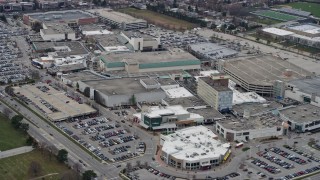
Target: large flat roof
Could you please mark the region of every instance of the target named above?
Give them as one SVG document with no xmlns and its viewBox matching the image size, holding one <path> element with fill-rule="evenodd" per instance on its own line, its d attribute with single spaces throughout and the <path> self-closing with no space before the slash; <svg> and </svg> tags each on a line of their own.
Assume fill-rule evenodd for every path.
<svg viewBox="0 0 320 180">
<path fill-rule="evenodd" d="M 320 26 L 315 24 L 304 24 L 300 25 L 295 25 L 287 27 L 289 29 L 303 32 L 311 34 L 319 34 L 320 32 Z"/>
<path fill-rule="evenodd" d="M 125 53 L 113 53 L 103 56 L 103 60 L 104 59 L 109 62 L 123 62 L 123 60 L 134 61 L 134 62 L 143 63 L 148 63 L 152 62 L 155 63 L 162 62 L 175 61 L 196 60 L 200 62 L 198 59 L 189 53 L 181 49 L 176 48 L 166 51 L 146 52 Z"/>
<path fill-rule="evenodd" d="M 318 77 L 310 78 L 298 80 L 293 80 L 288 83 L 293 85 L 301 91 L 309 94 L 318 93 L 319 97 L 320 95 L 320 76 Z"/>
<path fill-rule="evenodd" d="M 83 45 L 81 42 L 73 41 L 71 42 L 33 42 L 33 46 L 35 50 L 39 50 L 39 51 L 48 49 L 56 47 L 68 47 L 69 51 L 57 51 L 55 52 L 57 56 L 61 56 L 61 57 L 74 55 L 78 55 L 87 54 L 88 52 L 88 51 Z"/>
<path fill-rule="evenodd" d="M 101 75 L 96 74 L 89 71 L 79 71 L 81 72 L 77 72 L 65 75 L 62 75 L 62 77 L 68 79 L 72 81 L 82 81 L 93 80 L 104 79 L 107 77 L 104 77 Z"/>
<path fill-rule="evenodd" d="M 201 106 L 207 106 L 207 104 L 201 99 L 195 96 L 190 96 L 192 97 L 186 97 L 174 98 L 170 98 L 168 97 L 164 99 L 165 102 L 170 105 L 181 105 L 186 108 Z"/>
<path fill-rule="evenodd" d="M 138 19 L 129 15 L 125 14 L 120 12 L 114 11 L 111 9 L 105 8 L 100 9 L 88 10 L 88 12 L 100 15 L 100 16 L 111 20 L 120 23 L 131 23 L 142 22 L 146 22 L 146 21 L 142 19 Z"/>
<path fill-rule="evenodd" d="M 293 106 L 290 108 L 285 109 L 280 111 L 281 114 L 287 117 L 295 122 L 300 123 L 306 123 L 317 120 L 320 120 L 320 107 L 315 106 L 310 104 L 302 104 L 304 105 L 294 106 Z"/>
<path fill-rule="evenodd" d="M 71 117 L 75 117 L 88 114 L 94 113 L 97 111 L 86 104 L 80 104 L 74 100 L 66 96 L 65 92 L 59 91 L 43 83 L 33 85 L 26 85 L 19 87 L 14 87 L 14 91 L 17 92 L 31 100 L 34 104 L 43 110 L 44 114 L 50 118 L 51 120 L 56 121 L 64 120 Z M 50 109 L 43 103 L 44 101 L 56 109 L 58 110 L 55 112 Z M 37 88 L 37 86 L 45 87 L 49 89 L 46 93 Z"/>
<path fill-rule="evenodd" d="M 212 158 L 216 159 L 222 157 L 229 151 L 228 147 L 230 146 L 229 142 L 224 144 L 218 140 L 216 140 L 217 136 L 209 129 L 203 126 L 195 126 L 179 130 L 172 134 L 163 137 L 165 140 L 162 147 L 162 151 L 174 157 L 174 158 L 192 162 L 194 161 L 198 161 L 202 159 L 207 159 L 207 160 Z"/>
<path fill-rule="evenodd" d="M 83 83 L 84 83 L 96 90 L 100 91 L 100 92 L 109 96 L 116 95 L 129 95 L 146 92 L 153 92 L 164 91 L 161 89 L 147 89 L 140 83 L 140 79 L 146 79 L 147 77 L 134 77 L 130 78 L 117 78 L 113 79 L 95 80 L 83 81 Z"/>
<path fill-rule="evenodd" d="M 60 24 L 50 23 L 46 23 L 47 29 L 41 29 L 41 31 L 45 34 L 58 34 L 71 33 L 75 33 L 73 29 L 68 26 L 67 24 L 63 24 L 59 23 Z"/>
<path fill-rule="evenodd" d="M 201 108 L 195 109 L 191 108 L 187 109 L 189 112 L 193 113 L 198 114 L 204 117 L 204 119 L 211 119 L 216 120 L 223 119 L 226 117 L 217 110 L 211 107 L 209 108 Z"/>
<path fill-rule="evenodd" d="M 272 34 L 280 36 L 285 36 L 294 34 L 293 32 L 284 30 L 282 29 L 276 28 L 270 27 L 272 28 L 264 28 L 262 31 Z"/>
<path fill-rule="evenodd" d="M 260 55 L 262 56 L 245 57 L 241 57 L 230 60 L 225 61 L 224 70 L 226 72 L 230 72 L 234 75 L 243 80 L 249 84 L 265 86 L 272 86 L 275 80 L 281 80 L 285 82 L 306 77 L 306 76 L 311 74 L 311 73 L 289 62 L 274 56 Z"/>
<path fill-rule="evenodd" d="M 269 101 L 271 102 L 259 103 L 245 103 L 241 104 L 233 105 L 232 110 L 238 114 L 239 116 L 243 116 L 244 111 L 250 111 L 250 114 L 257 114 L 267 112 L 279 108 L 283 106 L 281 104 L 274 101 Z"/>
<path fill-rule="evenodd" d="M 257 116 L 252 116 L 247 119 L 243 118 L 239 118 L 233 117 L 224 119 L 223 121 L 219 121 L 218 123 L 224 127 L 222 128 L 230 129 L 236 131 L 246 131 L 250 130 L 268 128 L 279 127 L 281 126 L 283 121 L 279 118 L 281 117 L 276 116 L 271 113 L 267 113 L 269 114 L 265 114 Z"/>
<path fill-rule="evenodd" d="M 51 11 L 47 12 L 35 13 L 25 14 L 28 16 L 39 21 L 44 22 L 48 22 L 53 21 L 55 22 L 63 20 L 76 20 L 80 19 L 97 17 L 89 13 L 79 10 L 68 10 L 66 11 Z"/>
<path fill-rule="evenodd" d="M 232 49 L 219 45 L 215 43 L 202 43 L 198 44 L 193 44 L 188 47 L 190 47 L 192 51 L 197 52 L 195 53 L 200 54 L 203 56 L 207 59 L 211 59 L 212 60 L 224 58 L 236 55 L 238 52 Z"/>
</svg>

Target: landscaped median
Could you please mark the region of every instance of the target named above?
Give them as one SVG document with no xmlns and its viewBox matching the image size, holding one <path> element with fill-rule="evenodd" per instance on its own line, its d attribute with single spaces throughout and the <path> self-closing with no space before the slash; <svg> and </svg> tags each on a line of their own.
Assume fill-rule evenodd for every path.
<svg viewBox="0 0 320 180">
<path fill-rule="evenodd" d="M 96 155 L 91 152 L 86 148 L 80 144 L 71 137 L 64 132 L 56 126 L 50 121 L 46 119 L 42 116 L 40 115 L 32 109 L 22 102 L 16 98 L 14 98 L 14 100 L 26 108 L 41 119 L 46 122 L 52 127 L 62 134 L 85 151 L 93 157 L 100 162 L 101 162 L 101 159 L 96 156 Z M 3 103 L 7 104 L 6 102 Z M 2 99 L 1 101 L 3 102 Z M 16 111 L 15 108 L 14 110 Z M 30 119 L 29 121 L 31 122 Z"/>
</svg>

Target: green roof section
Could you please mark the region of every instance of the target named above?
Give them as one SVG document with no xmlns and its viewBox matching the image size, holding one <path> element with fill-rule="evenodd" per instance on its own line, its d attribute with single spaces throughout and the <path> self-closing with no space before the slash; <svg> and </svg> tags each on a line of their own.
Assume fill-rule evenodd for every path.
<svg viewBox="0 0 320 180">
<path fill-rule="evenodd" d="M 125 67 L 125 63 L 123 62 L 112 62 L 108 63 L 108 61 L 106 65 L 108 69 L 109 68 L 114 68 L 121 67 Z"/>
<path fill-rule="evenodd" d="M 201 64 L 199 60 L 186 60 L 182 61 L 177 61 L 167 62 L 163 62 L 147 63 L 139 64 L 139 68 L 141 69 L 156 68 L 172 67 L 177 66 L 182 66 L 195 65 L 199 65 Z"/>
</svg>

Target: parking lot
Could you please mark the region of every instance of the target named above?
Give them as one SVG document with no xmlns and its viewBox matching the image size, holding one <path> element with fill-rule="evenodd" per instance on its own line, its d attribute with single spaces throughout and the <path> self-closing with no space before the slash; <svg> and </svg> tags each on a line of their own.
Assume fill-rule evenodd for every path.
<svg viewBox="0 0 320 180">
<path fill-rule="evenodd" d="M 179 48 L 183 48 L 187 46 L 187 45 L 194 44 L 202 42 L 206 42 L 208 41 L 204 38 L 194 33 L 187 33 L 177 32 L 170 30 L 163 29 L 158 27 L 154 27 L 152 28 L 151 28 L 140 30 L 141 33 L 157 37 L 160 37 L 160 41 L 163 47 L 166 48 L 170 47 Z"/>
<path fill-rule="evenodd" d="M 319 158 L 305 152 L 305 150 L 293 148 L 290 146 L 286 145 L 283 147 L 277 147 L 265 148 L 264 150 L 260 151 L 254 155 L 251 159 L 246 161 L 246 163 L 250 168 L 255 170 L 256 172 L 246 170 L 248 173 L 257 175 L 261 178 L 268 177 L 272 179 L 276 178 L 285 180 L 303 176 L 314 172 L 320 170 L 319 162 Z"/>
<path fill-rule="evenodd" d="M 145 151 L 145 143 L 140 141 L 138 136 L 134 132 L 130 132 L 130 130 L 126 127 L 125 127 L 124 123 L 120 123 L 105 117 L 97 117 L 92 115 L 90 116 L 85 116 L 71 119 L 67 121 L 61 122 L 57 122 L 56 125 L 73 138 L 101 159 L 108 162 L 122 162 L 128 160 L 132 158 L 137 157 Z"/>
<path fill-rule="evenodd" d="M 23 81 L 26 77 L 27 71 L 25 70 L 19 65 L 15 62 L 18 57 L 21 57 L 21 53 L 19 49 L 16 46 L 16 42 L 11 39 L 12 36 L 17 35 L 15 31 L 13 31 L 9 28 L 2 24 L 0 24 L 0 82 L 2 83 L 6 83 Z"/>
</svg>

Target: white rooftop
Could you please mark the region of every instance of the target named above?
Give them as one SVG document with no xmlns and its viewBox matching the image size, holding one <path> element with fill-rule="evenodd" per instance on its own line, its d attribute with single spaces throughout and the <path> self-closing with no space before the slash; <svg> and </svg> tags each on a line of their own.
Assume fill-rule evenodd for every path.
<svg viewBox="0 0 320 180">
<path fill-rule="evenodd" d="M 176 98 L 189 97 L 193 97 L 193 96 L 188 90 L 183 87 L 176 87 L 178 88 L 166 89 L 165 91 L 166 95 L 170 98 Z"/>
<path fill-rule="evenodd" d="M 216 159 L 225 155 L 229 151 L 228 148 L 231 145 L 228 143 L 224 144 L 218 140 L 216 140 L 217 136 L 209 129 L 203 126 L 195 126 L 179 130 L 172 134 L 163 137 L 165 140 L 162 147 L 162 151 L 167 153 L 178 159 L 182 159 L 189 162 L 193 162 L 198 161 L 202 159 Z"/>
<path fill-rule="evenodd" d="M 175 105 L 177 106 L 167 106 L 163 107 L 155 106 L 151 106 L 146 114 L 148 116 L 151 118 L 158 117 L 162 115 L 168 115 L 173 114 L 171 115 L 176 115 L 191 114 L 180 105 Z"/>
<path fill-rule="evenodd" d="M 196 80 L 197 82 L 199 78 L 200 77 L 209 77 L 213 74 L 219 74 L 220 72 L 216 70 L 208 70 L 206 71 L 200 71 L 200 76 L 194 76 Z"/>
<path fill-rule="evenodd" d="M 130 50 L 128 47 L 124 46 L 110 46 L 106 47 L 103 47 L 105 51 L 110 52 L 129 52 Z"/>
<path fill-rule="evenodd" d="M 106 30 L 96 30 L 94 31 L 82 31 L 82 34 L 89 36 L 92 35 L 102 35 L 113 34 L 113 32 Z"/>
<path fill-rule="evenodd" d="M 288 31 L 277 28 L 266 28 L 264 29 L 263 30 L 263 31 L 269 33 L 274 34 L 279 36 L 283 36 L 295 34 L 292 32 Z"/>
<path fill-rule="evenodd" d="M 235 88 L 236 83 L 232 82 L 234 81 L 229 80 L 229 87 L 233 92 L 233 105 L 247 103 L 252 103 L 256 102 L 259 103 L 263 103 L 267 102 L 267 100 L 261 96 L 254 92 L 243 92 L 245 93 L 240 92 L 237 90 Z"/>
<path fill-rule="evenodd" d="M 303 25 L 292 26 L 288 28 L 290 29 L 304 32 L 311 34 L 316 34 L 320 33 L 320 26 L 309 24 L 305 24 Z"/>
</svg>

